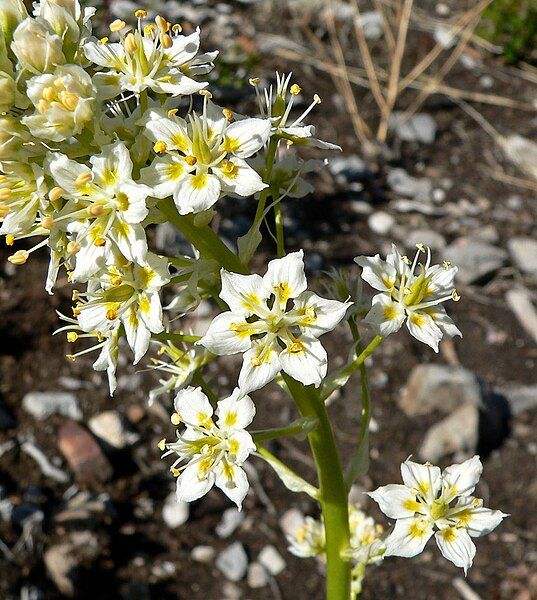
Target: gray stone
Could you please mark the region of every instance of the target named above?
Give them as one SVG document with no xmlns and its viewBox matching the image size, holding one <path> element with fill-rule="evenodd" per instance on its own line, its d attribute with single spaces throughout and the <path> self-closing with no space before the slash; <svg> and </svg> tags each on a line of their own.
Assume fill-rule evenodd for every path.
<svg viewBox="0 0 537 600">
<path fill-rule="evenodd" d="M 467 285 L 476 282 L 500 269 L 505 263 L 507 259 L 507 252 L 501 248 L 467 237 L 469 238 L 460 238 L 445 249 L 444 254 L 445 259 L 451 261 L 453 265 L 458 266 L 457 280 L 462 284 Z"/>
<path fill-rule="evenodd" d="M 211 562 L 214 558 L 215 554 L 215 550 L 213 547 L 206 545 L 200 545 L 193 548 L 191 552 L 191 558 L 196 561 L 202 563 L 207 563 Z"/>
<path fill-rule="evenodd" d="M 383 24 L 381 15 L 375 11 L 362 12 L 360 16 L 360 22 L 366 39 L 371 40 L 377 40 L 381 38 L 383 34 Z"/>
<path fill-rule="evenodd" d="M 422 460 L 429 461 L 434 464 L 446 455 L 455 455 L 455 460 L 459 461 L 474 455 L 477 446 L 479 434 L 479 409 L 477 405 L 468 404 L 459 408 L 450 415 L 429 429 L 419 450 L 419 455 Z"/>
<path fill-rule="evenodd" d="M 262 565 L 257 562 L 251 563 L 248 568 L 247 581 L 250 588 L 254 589 L 258 589 L 264 587 L 269 584 L 269 579 L 268 574 L 266 570 Z"/>
<path fill-rule="evenodd" d="M 366 163 L 359 157 L 355 155 L 332 158 L 329 162 L 328 165 L 329 170 L 334 176 L 337 182 L 342 185 L 359 181 L 365 177 L 368 174 L 369 170 Z"/>
<path fill-rule="evenodd" d="M 390 207 L 398 212 L 405 213 L 417 212 L 418 213 L 430 216 L 442 216 L 446 214 L 445 208 L 433 205 L 428 203 L 423 199 L 419 200 L 398 199 L 390 202 Z"/>
<path fill-rule="evenodd" d="M 258 557 L 258 562 L 266 568 L 271 575 L 276 576 L 286 569 L 286 563 L 275 547 L 272 545 L 266 545 L 261 551 Z"/>
<path fill-rule="evenodd" d="M 61 415 L 76 420 L 81 420 L 83 415 L 77 398 L 74 394 L 67 392 L 42 392 L 34 391 L 25 395 L 22 402 L 23 407 L 26 411 L 37 419 L 45 419 L 53 415 Z"/>
<path fill-rule="evenodd" d="M 232 535 L 235 530 L 244 522 L 245 517 L 245 513 L 235 508 L 229 508 L 224 511 L 220 523 L 216 526 L 215 531 L 220 538 L 226 538 Z"/>
<path fill-rule="evenodd" d="M 434 142 L 437 130 L 437 125 L 433 117 L 426 113 L 418 113 L 413 115 L 403 122 L 399 122 L 404 113 L 396 111 L 391 114 L 389 124 L 390 128 L 394 130 L 396 134 L 402 141 L 417 142 L 427 144 L 431 144 Z"/>
<path fill-rule="evenodd" d="M 417 178 L 410 176 L 403 168 L 395 168 L 390 170 L 387 176 L 387 182 L 391 190 L 398 194 L 409 198 L 422 199 L 430 199 L 433 187 L 431 180 L 424 178 Z"/>
<path fill-rule="evenodd" d="M 404 241 L 407 248 L 415 248 L 417 244 L 421 243 L 433 250 L 443 250 L 446 246 L 446 240 L 441 234 L 431 229 L 422 229 L 410 231 Z"/>
<path fill-rule="evenodd" d="M 395 224 L 395 220 L 392 215 L 384 211 L 377 211 L 370 215 L 368 219 L 368 224 L 370 229 L 375 233 L 381 235 L 385 235 L 389 233 L 392 228 Z"/>
<path fill-rule="evenodd" d="M 229 546 L 218 555 L 215 564 L 227 580 L 234 582 L 240 581 L 246 574 L 248 566 L 248 559 L 243 545 L 239 542 L 236 542 Z"/>
<path fill-rule="evenodd" d="M 510 408 L 511 414 L 516 415 L 520 414 L 529 410 L 537 409 L 537 385 L 510 385 L 499 390 L 502 395 L 508 400 Z"/>
<path fill-rule="evenodd" d="M 136 443 L 139 439 L 139 435 L 129 429 L 125 419 L 118 411 L 112 410 L 108 410 L 94 416 L 89 420 L 88 425 L 93 434 L 106 443 L 116 449 L 124 449 Z"/>
<path fill-rule="evenodd" d="M 166 498 L 162 511 L 162 516 L 164 521 L 170 528 L 174 529 L 186 523 L 189 517 L 189 504 L 181 501 L 177 501 L 175 491 Z"/>
<path fill-rule="evenodd" d="M 537 240 L 529 237 L 515 237 L 508 241 L 508 248 L 513 260 L 519 269 L 524 273 L 537 274 Z"/>
<path fill-rule="evenodd" d="M 406 385 L 403 389 L 399 402 L 400 407 L 409 417 L 429 413 L 437 410 L 445 413 L 449 413 L 463 405 L 468 404 L 479 406 L 482 401 L 480 384 L 475 374 L 465 368 L 434 364 L 420 364 L 413 368 Z"/>
<path fill-rule="evenodd" d="M 506 291 L 506 302 L 517 318 L 523 329 L 537 342 L 537 311 L 534 306 L 531 299 L 531 295 L 529 291 L 523 288 L 516 288 Z"/>
</svg>

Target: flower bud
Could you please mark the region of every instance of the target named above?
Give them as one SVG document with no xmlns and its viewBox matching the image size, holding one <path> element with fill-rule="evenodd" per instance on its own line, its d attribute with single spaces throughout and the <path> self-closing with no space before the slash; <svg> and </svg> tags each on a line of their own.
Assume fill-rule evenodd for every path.
<svg viewBox="0 0 537 600">
<path fill-rule="evenodd" d="M 5 37 L 8 46 L 13 37 L 13 33 L 21 21 L 22 21 L 29 16 L 22 0 L 0 0 L 0 27 Z"/>
<path fill-rule="evenodd" d="M 62 38 L 58 36 L 47 22 L 41 19 L 27 18 L 17 28 L 14 33 L 11 47 L 21 66 L 34 73 L 42 73 L 53 70 L 55 66 L 60 65 L 65 63 L 65 57 L 62 50 Z"/>
<path fill-rule="evenodd" d="M 16 93 L 17 91 L 16 84 L 12 76 L 4 71 L 0 71 L 0 112 L 8 112 L 15 103 Z"/>
<path fill-rule="evenodd" d="M 26 129 L 19 121 L 10 115 L 0 117 L 0 160 L 22 160 L 23 157 L 19 154 L 23 147 L 23 143 L 30 141 L 31 137 Z"/>
</svg>

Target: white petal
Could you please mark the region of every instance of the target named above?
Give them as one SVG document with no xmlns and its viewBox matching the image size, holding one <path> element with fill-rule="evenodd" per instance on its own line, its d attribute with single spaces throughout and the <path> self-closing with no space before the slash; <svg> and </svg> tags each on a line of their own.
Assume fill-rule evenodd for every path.
<svg viewBox="0 0 537 600">
<path fill-rule="evenodd" d="M 304 335 L 293 344 L 289 344 L 280 354 L 280 362 L 283 370 L 292 377 L 305 385 L 314 385 L 318 387 L 326 375 L 327 369 L 327 355 L 326 351 L 322 345 L 316 338 L 310 337 Z"/>
<path fill-rule="evenodd" d="M 230 312 L 225 312 L 217 316 L 211 323 L 206 333 L 198 343 L 206 348 L 214 354 L 221 355 L 235 354 L 241 352 L 246 352 L 252 345 L 250 335 L 257 333 L 255 329 L 252 329 L 250 324 L 246 322 L 243 315 Z"/>
<path fill-rule="evenodd" d="M 325 299 L 310 291 L 304 291 L 294 302 L 296 311 L 299 315 L 303 314 L 303 318 L 297 322 L 302 331 L 312 336 L 317 337 L 329 331 L 333 330 L 344 317 L 348 308 L 353 303 L 349 302 L 344 303 L 334 300 Z"/>
<path fill-rule="evenodd" d="M 444 308 L 439 306 L 435 306 L 424 310 L 426 313 L 430 315 L 434 322 L 448 339 L 457 336 L 462 337 L 462 333 L 447 314 Z"/>
<path fill-rule="evenodd" d="M 464 529 L 454 528 L 446 528 L 435 533 L 436 542 L 443 556 L 457 566 L 463 568 L 466 574 L 468 569 L 472 566 L 473 559 L 476 553 L 476 547 L 468 534 Z"/>
<path fill-rule="evenodd" d="M 266 301 L 270 294 L 263 288 L 263 279 L 258 275 L 241 275 L 221 269 L 221 278 L 222 286 L 220 297 L 229 307 L 232 312 L 246 316 L 255 314 L 259 314 L 259 308 L 262 312 L 267 310 Z"/>
<path fill-rule="evenodd" d="M 153 110 L 150 114 L 150 119 L 146 125 L 146 131 L 149 137 L 154 141 L 164 141 L 168 150 L 178 150 L 185 153 L 189 153 L 191 149 L 191 142 L 188 136 L 187 127 L 187 123 L 181 118 L 176 117 L 172 118 L 164 117 Z"/>
<path fill-rule="evenodd" d="M 200 31 L 198 27 L 193 33 L 187 36 L 182 35 L 176 36 L 172 38 L 173 42 L 171 48 L 167 49 L 166 53 L 174 64 L 179 67 L 191 60 L 198 53 L 200 42 Z"/>
<path fill-rule="evenodd" d="M 392 300 L 388 294 L 382 293 L 373 297 L 371 309 L 363 320 L 363 321 L 371 326 L 375 332 L 384 337 L 390 334 L 398 331 L 401 327 L 406 317 L 404 309 L 397 303 Z"/>
<path fill-rule="evenodd" d="M 200 478 L 199 473 L 199 462 L 195 462 L 186 467 L 177 480 L 176 498 L 178 502 L 191 502 L 200 498 L 210 491 L 214 484 L 215 478 L 214 472 L 210 471 L 206 473 L 204 477 Z"/>
<path fill-rule="evenodd" d="M 174 407 L 184 423 L 191 425 L 206 427 L 213 414 L 213 409 L 207 397 L 200 388 L 195 388 L 190 386 L 179 391 L 174 400 Z"/>
<path fill-rule="evenodd" d="M 442 331 L 435 323 L 435 322 L 430 315 L 423 311 L 414 311 L 409 314 L 407 321 L 407 327 L 412 336 L 431 347 L 436 352 L 438 352 L 438 345 L 442 337 Z"/>
<path fill-rule="evenodd" d="M 304 271 L 303 252 L 301 249 L 300 251 L 291 253 L 280 259 L 275 259 L 269 262 L 266 274 L 263 277 L 263 283 L 266 289 L 269 293 L 274 294 L 279 301 L 281 306 L 284 307 L 289 299 L 297 298 L 302 292 L 306 290 L 307 283 Z"/>
<path fill-rule="evenodd" d="M 87 42 L 83 47 L 86 58 L 95 64 L 105 67 L 114 68 L 117 66 L 117 57 L 123 59 L 125 54 L 123 46 L 118 43 L 105 44 L 98 42 Z"/>
<path fill-rule="evenodd" d="M 78 317 L 78 322 L 83 331 L 90 332 L 94 330 L 101 332 L 105 332 L 111 329 L 115 324 L 114 322 L 106 318 L 107 310 L 106 304 L 103 302 L 98 302 L 94 303 L 89 303 L 81 307 Z"/>
<path fill-rule="evenodd" d="M 243 501 L 247 494 L 249 487 L 249 483 L 246 474 L 242 468 L 227 462 L 221 461 L 216 468 L 216 486 L 220 488 L 237 506 L 241 511 Z"/>
<path fill-rule="evenodd" d="M 454 464 L 444 469 L 442 476 L 444 487 L 450 500 L 456 496 L 468 496 L 472 494 L 481 476 L 483 470 L 483 466 L 478 455 L 477 455 L 459 464 Z"/>
<path fill-rule="evenodd" d="M 171 155 L 155 158 L 151 165 L 141 170 L 141 181 L 151 188 L 153 196 L 160 199 L 168 197 L 174 194 L 179 182 L 186 176 L 189 170 L 188 166 L 182 158 Z"/>
<path fill-rule="evenodd" d="M 109 232 L 109 236 L 117 245 L 121 253 L 130 261 L 141 263 L 146 258 L 148 250 L 145 230 L 141 224 L 132 224 L 116 219 L 113 226 Z M 76 254 L 78 263 L 78 253 L 77 256 Z"/>
<path fill-rule="evenodd" d="M 383 486 L 368 494 L 379 506 L 380 510 L 389 518 L 397 519 L 409 517 L 413 517 L 418 508 L 415 496 L 407 486 L 398 484 L 392 484 Z"/>
<path fill-rule="evenodd" d="M 385 541 L 387 550 L 385 556 L 397 556 L 410 558 L 422 552 L 427 542 L 433 534 L 433 526 L 423 518 L 410 518 L 398 519 L 393 530 Z"/>
<path fill-rule="evenodd" d="M 263 387 L 273 379 L 281 371 L 281 366 L 279 358 L 280 349 L 276 342 L 267 344 L 262 341 L 253 344 L 253 347 L 244 354 L 243 363 L 238 380 L 238 384 L 241 392 L 245 394 Z"/>
<path fill-rule="evenodd" d="M 459 503 L 456 508 L 466 505 L 468 508 L 464 511 L 461 525 L 465 527 L 471 537 L 480 537 L 489 533 L 493 530 L 509 515 L 497 510 L 492 510 L 481 506 L 481 501 L 470 497 L 463 500 L 467 501 L 463 504 Z M 477 508 L 473 503 L 478 503 Z M 458 518 L 456 514 L 454 518 Z"/>
<path fill-rule="evenodd" d="M 122 318 L 122 320 L 125 330 L 127 341 L 134 354 L 134 359 L 133 364 L 137 364 L 146 353 L 148 349 L 151 337 L 151 333 L 137 313 L 134 308 L 130 308 Z"/>
<path fill-rule="evenodd" d="M 207 173 L 201 173 L 199 174 L 189 174 L 179 181 L 178 186 L 174 192 L 174 200 L 179 213 L 183 215 L 191 213 L 197 213 L 206 210 L 216 203 L 220 196 L 221 186 L 219 179 L 215 176 Z"/>
<path fill-rule="evenodd" d="M 407 459 L 401 466 L 401 473 L 404 484 L 408 487 L 419 492 L 424 496 L 434 500 L 442 484 L 441 473 L 440 468 L 432 465 L 422 464 L 416 463 Z"/>
<path fill-rule="evenodd" d="M 396 281 L 396 270 L 394 266 L 382 260 L 378 254 L 372 257 L 364 256 L 355 257 L 354 261 L 362 268 L 362 278 L 374 288 L 380 291 L 391 291 Z"/>
<path fill-rule="evenodd" d="M 141 292 L 138 302 L 138 313 L 145 325 L 152 333 L 160 333 L 164 328 L 162 316 L 162 307 L 159 295 L 156 291 L 147 290 L 146 292 Z"/>
<path fill-rule="evenodd" d="M 120 182 L 131 179 L 132 174 L 133 164 L 128 150 L 123 142 L 118 142 L 103 147 L 99 156 L 94 156 L 90 157 L 90 162 L 93 166 L 94 180 L 96 184 L 103 188 L 110 188 L 114 189 L 118 186 Z"/>
<path fill-rule="evenodd" d="M 77 162 L 69 159 L 64 155 L 57 153 L 53 153 L 49 163 L 49 169 L 57 185 L 71 195 L 78 196 L 84 191 L 81 186 L 76 184 L 77 178 L 81 175 L 87 174 L 91 175 L 91 171 L 88 167 Z"/>
<path fill-rule="evenodd" d="M 227 439 L 229 445 L 229 449 L 227 455 L 231 462 L 240 465 L 247 459 L 250 454 L 256 450 L 256 446 L 251 435 L 247 432 L 243 430 L 239 430 L 232 433 Z"/>
<path fill-rule="evenodd" d="M 233 158 L 222 162 L 213 172 L 221 180 L 224 191 L 246 197 L 254 194 L 269 186 L 262 181 L 261 176 L 243 160 L 239 158 Z"/>
<path fill-rule="evenodd" d="M 225 150 L 240 158 L 247 158 L 251 156 L 263 147 L 267 141 L 271 130 L 271 122 L 267 119 L 249 118 L 237 121 L 228 126 L 225 132 L 223 145 Z"/>
<path fill-rule="evenodd" d="M 232 395 L 218 402 L 216 413 L 218 417 L 218 427 L 222 430 L 229 430 L 244 429 L 252 422 L 255 415 L 255 405 L 248 395 L 239 398 L 240 390 L 236 389 Z"/>
</svg>

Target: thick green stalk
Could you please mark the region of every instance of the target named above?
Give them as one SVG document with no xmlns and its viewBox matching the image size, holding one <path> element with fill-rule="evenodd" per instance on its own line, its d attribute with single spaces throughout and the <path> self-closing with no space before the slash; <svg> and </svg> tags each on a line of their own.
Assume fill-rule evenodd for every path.
<svg viewBox="0 0 537 600">
<path fill-rule="evenodd" d="M 179 215 L 172 199 L 169 198 L 158 203 L 158 208 L 166 217 L 169 222 L 176 227 L 193 246 L 199 250 L 201 254 L 215 259 L 224 268 L 229 271 L 244 274 L 250 273 L 238 256 L 233 253 L 207 225 L 195 226 L 193 215 Z"/>
<path fill-rule="evenodd" d="M 285 374 L 284 379 L 301 415 L 305 417 L 316 417 L 319 421 L 318 426 L 307 435 L 316 465 L 320 490 L 320 502 L 325 526 L 327 567 L 326 600 L 348 600 L 350 596 L 350 583 L 351 565 L 349 561 L 343 558 L 343 554 L 349 547 L 350 541 L 348 507 L 348 492 L 343 475 L 340 457 L 324 403 L 313 386 L 306 387 Z"/>
<path fill-rule="evenodd" d="M 201 339 L 201 336 L 188 335 L 180 333 L 170 332 L 164 332 L 157 334 L 153 334 L 152 337 L 153 340 L 165 341 L 180 342 L 191 343 L 195 343 Z"/>
<path fill-rule="evenodd" d="M 267 185 L 260 193 L 257 209 L 251 229 L 257 226 L 263 217 L 267 200 L 271 193 L 270 185 L 272 177 L 272 172 L 278 147 L 279 141 L 277 137 L 273 136 L 268 146 L 265 165 L 265 170 L 263 180 Z"/>
<path fill-rule="evenodd" d="M 282 258 L 285 254 L 284 235 L 283 218 L 281 205 L 281 201 L 279 201 L 274 204 L 274 213 L 276 234 L 277 246 L 277 254 L 278 258 Z"/>
</svg>

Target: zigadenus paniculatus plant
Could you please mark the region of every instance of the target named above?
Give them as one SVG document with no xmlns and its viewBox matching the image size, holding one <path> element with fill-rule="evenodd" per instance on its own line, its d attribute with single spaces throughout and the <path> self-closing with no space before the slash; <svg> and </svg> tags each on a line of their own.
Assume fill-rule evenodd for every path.
<svg viewBox="0 0 537 600">
<path fill-rule="evenodd" d="M 32 248 L 16 250 L 8 260 L 22 266 L 37 249 L 47 246 L 51 257 L 45 289 L 51 293 L 62 268 L 71 283 L 86 289 L 73 292 L 73 316 L 61 316 L 69 343 L 90 339 L 91 343 L 68 358 L 99 350 L 94 369 L 107 372 L 111 395 L 115 389 L 120 340 L 125 337 L 136 365 L 154 346 L 153 366 L 163 377 L 150 398 L 170 393 L 176 396 L 171 422 L 178 427 L 174 440 L 158 442 L 164 457 L 174 457 L 170 472 L 177 477 L 177 499 L 195 501 L 217 485 L 239 508 L 250 487 L 242 465 L 254 455 L 268 462 L 288 489 L 308 494 L 320 504 L 322 519 L 308 518 L 289 539 L 290 551 L 301 557 L 315 556 L 326 563 L 327 599 L 344 600 L 359 595 L 365 568 L 391 555 L 410 557 L 420 553 L 433 533 L 442 555 L 467 571 L 476 552 L 471 538 L 491 531 L 506 515 L 482 507 L 482 501 L 472 495 L 482 470 L 478 456 L 444 470 L 407 461 L 402 465 L 403 485 L 387 485 L 369 494 L 396 526 L 388 535 L 356 505 L 347 503 L 350 486 L 367 468 L 370 407 L 365 362 L 386 336 L 406 325 L 412 335 L 437 351 L 440 339 L 461 334 L 440 304 L 459 298 L 454 288 L 455 266 L 431 264 L 430 250 L 420 245 L 412 262 L 394 248 L 389 257 L 357 257 L 363 279 L 378 291 L 363 321 L 376 335 L 365 347 L 357 330 L 361 312 L 346 278 L 334 271 L 330 299 L 310 291 L 304 272 L 303 251 L 286 253 L 281 201 L 306 195 L 312 188 L 302 177 L 322 162 L 302 159 L 293 152 L 303 146 L 335 151 L 340 147 L 315 138 L 315 128 L 306 124 L 307 115 L 321 100 L 316 94 L 306 110 L 295 116 L 294 104 L 302 89 L 289 76 L 277 75 L 276 85 L 263 88 L 258 78 L 249 80 L 257 95 L 259 114 L 252 119 L 215 105 L 203 77 L 213 69 L 217 52 L 199 53 L 200 30 L 184 35 L 180 26 L 137 9 L 134 26 L 117 19 L 110 26 L 110 39 L 92 37 L 92 9 L 82 10 L 77 0 L 40 0 L 29 15 L 21 0 L 0 0 L 0 230 L 9 246 L 33 236 L 39 240 Z M 358 369 L 362 379 L 361 428 L 354 459 L 344 472 L 324 400 Z M 237 252 L 230 250 L 209 226 L 222 196 L 256 197 L 258 207 L 248 233 L 237 240 Z M 255 416 L 255 394 L 273 379 L 291 396 L 301 417 L 280 430 L 248 431 Z M 268 451 L 263 442 L 300 433 L 308 437 L 318 473 L 318 488 L 307 482 Z M 203 368 L 220 355 L 242 354 L 242 366 L 231 396 L 220 400 L 203 377 Z M 213 298 L 220 310 L 202 338 L 181 331 L 181 320 L 164 317 L 161 296 L 166 287 L 175 297 L 165 312 L 182 315 L 194 312 L 202 299 Z M 193 256 L 158 256 L 149 250 L 146 228 L 162 221 L 172 224 L 193 246 Z M 328 359 L 320 337 L 343 323 L 349 325 L 354 341 L 354 354 L 346 365 L 327 375 Z M 269 220 L 275 231 L 277 258 L 270 261 L 263 276 L 251 273 L 249 265 L 262 240 L 262 225 Z"/>
</svg>

